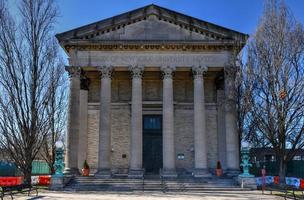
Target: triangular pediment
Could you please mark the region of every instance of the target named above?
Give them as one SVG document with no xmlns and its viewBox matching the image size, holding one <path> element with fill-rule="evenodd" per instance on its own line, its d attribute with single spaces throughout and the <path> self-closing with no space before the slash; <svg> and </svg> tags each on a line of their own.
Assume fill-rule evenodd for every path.
<svg viewBox="0 0 304 200">
<path fill-rule="evenodd" d="M 135 40 L 146 41 L 225 41 L 223 40 L 238 41 L 244 44 L 247 39 L 248 35 L 207 22 L 161 7 L 152 4 L 132 11 L 103 20 L 56 35 L 59 41 L 66 44 L 73 40 L 82 41 L 131 41 Z"/>
<path fill-rule="evenodd" d="M 214 40 L 214 38 L 205 35 L 198 32 L 188 30 L 178 25 L 164 21 L 160 20 L 156 16 L 151 16 L 146 19 L 137 22 L 132 24 L 127 25 L 118 29 L 112 30 L 108 32 L 104 32 L 103 34 L 96 35 L 90 39 L 97 40 L 155 40 L 170 40 L 168 41 L 177 40 Z"/>
</svg>

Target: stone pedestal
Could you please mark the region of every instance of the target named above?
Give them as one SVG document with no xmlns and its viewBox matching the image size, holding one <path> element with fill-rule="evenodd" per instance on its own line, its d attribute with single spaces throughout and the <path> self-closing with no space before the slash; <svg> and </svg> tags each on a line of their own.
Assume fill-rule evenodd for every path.
<svg viewBox="0 0 304 200">
<path fill-rule="evenodd" d="M 52 175 L 51 180 L 50 187 L 49 185 L 49 190 L 59 191 L 63 190 L 64 186 L 74 177 L 71 175 L 60 176 L 56 175 Z"/>
<path fill-rule="evenodd" d="M 51 178 L 51 182 L 49 188 L 51 190 L 56 190 L 58 191 L 63 190 L 64 186 L 64 177 L 62 176 L 52 176 Z"/>
<path fill-rule="evenodd" d="M 256 180 L 257 179 L 253 176 L 249 177 L 246 177 L 238 176 L 237 180 L 238 184 L 242 187 L 240 188 L 244 188 L 257 189 Z"/>
</svg>

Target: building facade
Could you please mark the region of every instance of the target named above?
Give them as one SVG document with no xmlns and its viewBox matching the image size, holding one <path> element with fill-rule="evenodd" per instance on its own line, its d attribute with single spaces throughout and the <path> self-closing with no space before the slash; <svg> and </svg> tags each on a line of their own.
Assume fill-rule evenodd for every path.
<svg viewBox="0 0 304 200">
<path fill-rule="evenodd" d="M 69 57 L 69 64 L 66 68 L 70 78 L 70 88 L 66 158 L 66 172 L 77 173 L 86 159 L 96 176 L 107 177 L 117 174 L 126 174 L 130 177 L 140 177 L 145 173 L 160 173 L 164 176 L 175 177 L 179 174 L 188 173 L 197 177 L 210 176 L 210 170 L 215 169 L 217 161 L 221 162 L 223 168 L 229 172 L 237 172 L 239 168 L 239 145 L 238 141 L 234 83 L 236 71 L 233 62 L 234 55 L 240 51 L 247 39 L 247 35 L 154 5 L 150 5 L 107 19 L 59 34 L 56 36 Z"/>
</svg>

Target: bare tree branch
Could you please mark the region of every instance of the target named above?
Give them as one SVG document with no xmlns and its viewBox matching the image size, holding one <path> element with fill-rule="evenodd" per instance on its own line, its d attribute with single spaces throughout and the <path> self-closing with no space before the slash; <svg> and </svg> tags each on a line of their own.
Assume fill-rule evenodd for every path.
<svg viewBox="0 0 304 200">
<path fill-rule="evenodd" d="M 297 22 L 287 8 L 283 1 L 275 0 L 269 0 L 265 5 L 264 13 L 261 19 L 257 30 L 255 34 L 251 39 L 248 45 L 246 62 L 240 66 L 240 74 L 242 74 L 239 84 L 242 89 L 242 93 L 240 93 L 241 102 L 240 107 L 248 110 L 243 115 L 243 128 L 245 137 L 257 145 L 260 141 L 275 149 L 280 166 L 280 177 L 285 177 L 287 162 L 292 159 L 296 151 L 304 147 L 304 47 L 304 33 L 303 26 Z M 289 152 L 285 149 L 291 149 Z"/>
<path fill-rule="evenodd" d="M 11 157 L 24 174 L 26 180 L 30 183 L 30 178 L 32 169 L 31 165 L 51 131 L 50 126 L 51 122 L 50 109 L 53 104 L 54 110 L 63 103 L 65 97 L 58 94 L 58 88 L 62 87 L 62 71 L 63 65 L 58 54 L 58 46 L 53 37 L 53 28 L 58 12 L 53 0 L 19 0 L 20 24 L 17 24 L 17 20 L 11 16 L 4 0 L 0 0 L 0 89 L 1 93 L 0 100 L 0 145 L 8 151 Z"/>
</svg>

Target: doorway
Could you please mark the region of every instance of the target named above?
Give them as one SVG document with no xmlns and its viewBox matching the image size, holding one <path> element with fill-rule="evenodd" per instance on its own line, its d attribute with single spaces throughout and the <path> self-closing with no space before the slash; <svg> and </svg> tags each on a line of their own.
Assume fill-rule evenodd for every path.
<svg viewBox="0 0 304 200">
<path fill-rule="evenodd" d="M 162 140 L 162 115 L 143 115 L 143 168 L 145 168 L 146 175 L 147 174 L 159 174 L 159 171 L 162 167 L 163 163 Z"/>
</svg>

